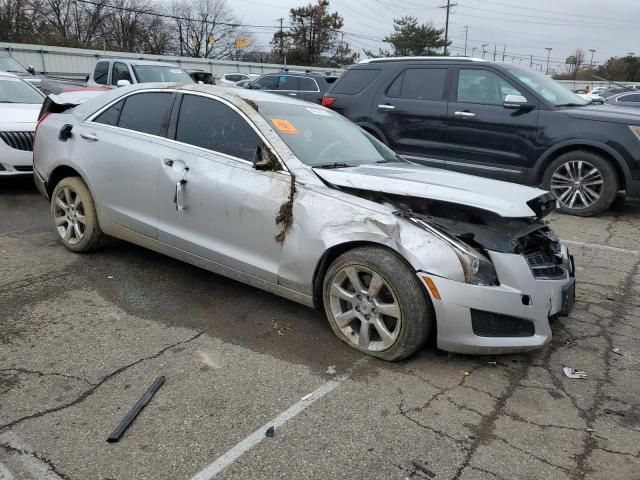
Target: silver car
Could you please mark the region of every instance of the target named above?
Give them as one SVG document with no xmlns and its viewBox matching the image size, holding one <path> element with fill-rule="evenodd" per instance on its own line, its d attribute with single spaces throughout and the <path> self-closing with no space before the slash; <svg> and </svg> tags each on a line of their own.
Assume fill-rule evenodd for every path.
<svg viewBox="0 0 640 480">
<path fill-rule="evenodd" d="M 545 191 L 413 164 L 403 159 L 339 114 L 316 105 L 258 91 L 201 85 L 146 84 L 113 90 L 63 113 L 51 113 L 37 128 L 35 147 L 35 178 L 39 189 L 50 201 L 51 219 L 65 247 L 77 253 L 93 249 L 106 233 L 324 311 L 335 334 L 346 344 L 365 353 L 388 360 L 397 360 L 413 354 L 433 332 L 441 349 L 465 353 L 501 353 L 531 350 L 551 340 L 549 319 L 572 309 L 575 286 L 571 256 L 540 219 L 555 208 L 555 200 Z"/>
</svg>

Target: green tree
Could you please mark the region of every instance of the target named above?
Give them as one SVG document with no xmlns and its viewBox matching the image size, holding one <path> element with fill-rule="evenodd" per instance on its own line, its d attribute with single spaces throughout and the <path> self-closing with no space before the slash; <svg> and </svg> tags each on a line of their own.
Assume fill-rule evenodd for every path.
<svg viewBox="0 0 640 480">
<path fill-rule="evenodd" d="M 274 59 L 279 63 L 284 63 L 286 57 L 287 63 L 302 65 L 331 66 L 343 65 L 353 63 L 359 55 L 351 52 L 349 46 L 340 39 L 340 30 L 343 25 L 343 19 L 337 12 L 329 13 L 329 0 L 318 0 L 315 4 L 311 3 L 306 6 L 290 9 L 290 27 L 285 31 L 275 33 L 271 42 Z"/>
<path fill-rule="evenodd" d="M 612 57 L 603 64 L 597 68 L 596 73 L 598 76 L 615 81 L 640 81 L 640 57 L 628 55 L 624 57 Z"/>
<path fill-rule="evenodd" d="M 394 33 L 385 37 L 384 42 L 389 43 L 392 48 L 392 52 L 380 49 L 378 54 L 374 54 L 370 51 L 364 51 L 369 56 L 374 57 L 397 56 L 426 56 L 441 55 L 445 45 L 449 46 L 452 42 L 445 42 L 443 35 L 445 30 L 436 28 L 431 24 L 419 24 L 417 18 L 409 16 L 405 16 L 398 19 L 394 19 L 393 22 Z"/>
</svg>

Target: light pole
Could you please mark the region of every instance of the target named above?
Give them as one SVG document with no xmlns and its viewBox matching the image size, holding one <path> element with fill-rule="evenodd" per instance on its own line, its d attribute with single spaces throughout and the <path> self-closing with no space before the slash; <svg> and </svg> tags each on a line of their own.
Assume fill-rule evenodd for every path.
<svg viewBox="0 0 640 480">
<path fill-rule="evenodd" d="M 545 51 L 546 49 L 548 51 L 547 62 L 545 74 L 548 75 L 549 68 L 549 64 L 550 54 L 552 50 L 552 47 L 545 47 Z"/>
<path fill-rule="evenodd" d="M 478 47 L 474 47 L 473 46 L 472 51 L 471 57 L 474 57 L 475 55 L 475 51 L 477 48 Z"/>
<path fill-rule="evenodd" d="M 482 44 L 482 51 L 483 51 L 482 56 L 483 60 L 485 58 L 486 50 L 486 48 L 485 47 L 489 45 L 488 43 L 486 44 Z"/>
</svg>

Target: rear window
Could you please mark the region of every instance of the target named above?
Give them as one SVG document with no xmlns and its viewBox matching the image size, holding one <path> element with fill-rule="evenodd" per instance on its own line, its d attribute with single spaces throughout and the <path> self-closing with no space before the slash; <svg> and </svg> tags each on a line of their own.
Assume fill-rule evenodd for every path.
<svg viewBox="0 0 640 480">
<path fill-rule="evenodd" d="M 355 69 L 351 70 L 347 70 L 339 79 L 336 83 L 332 91 L 333 93 L 344 94 L 356 94 L 360 92 L 376 78 L 380 74 L 380 69 Z"/>
<path fill-rule="evenodd" d="M 407 69 L 395 79 L 387 91 L 389 97 L 399 98 L 429 100 L 441 100 L 445 86 L 447 71 L 446 69 L 434 69 L 417 68 L 413 69 Z"/>
<path fill-rule="evenodd" d="M 318 87 L 313 79 L 301 77 L 300 79 L 299 77 L 299 90 L 302 91 L 318 91 Z"/>
<path fill-rule="evenodd" d="M 94 72 L 94 82 L 100 84 L 106 85 L 107 81 L 109 66 L 109 62 L 102 61 L 97 63 Z"/>
</svg>

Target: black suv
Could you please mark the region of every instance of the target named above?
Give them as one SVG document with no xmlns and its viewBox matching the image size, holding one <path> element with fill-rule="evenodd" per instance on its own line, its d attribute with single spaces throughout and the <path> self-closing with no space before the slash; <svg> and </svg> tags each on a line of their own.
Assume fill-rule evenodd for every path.
<svg viewBox="0 0 640 480">
<path fill-rule="evenodd" d="M 431 166 L 542 187 L 557 196 L 562 211 L 581 216 L 593 215 L 603 211 L 613 202 L 619 190 L 626 190 L 627 197 L 640 197 L 640 113 L 632 108 L 593 105 L 543 74 L 528 68 L 464 57 L 407 57 L 364 60 L 348 68 L 324 96 L 322 104 L 346 116 L 409 160 Z"/>
<path fill-rule="evenodd" d="M 337 77 L 309 71 L 298 72 L 287 70 L 281 72 L 273 73 L 262 76 L 249 84 L 246 88 L 261 90 L 286 96 L 289 96 L 315 103 L 321 103 L 324 94 L 335 81 Z"/>
</svg>

